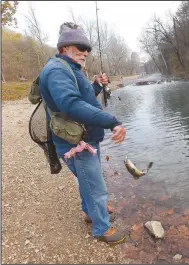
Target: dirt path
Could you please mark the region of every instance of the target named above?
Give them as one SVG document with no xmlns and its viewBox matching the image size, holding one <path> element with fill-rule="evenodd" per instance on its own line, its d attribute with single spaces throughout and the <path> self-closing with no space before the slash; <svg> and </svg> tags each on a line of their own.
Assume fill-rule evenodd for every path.
<svg viewBox="0 0 189 265">
<path fill-rule="evenodd" d="M 141 261 L 124 259 L 123 245 L 119 245 L 113 248 L 103 243 L 97 242 L 90 235 L 90 225 L 85 224 L 82 213 L 80 209 L 80 202 L 76 184 L 72 175 L 66 168 L 58 175 L 52 176 L 49 171 L 43 152 L 36 144 L 32 142 L 28 133 L 28 121 L 34 107 L 25 99 L 23 100 L 3 103 L 2 109 L 3 123 L 2 130 L 3 128 L 2 151 L 3 155 L 2 164 L 2 263 L 7 264 L 63 264 L 67 263 L 71 264 L 110 263 L 136 263 Z M 124 250 L 128 249 L 125 243 Z"/>
</svg>

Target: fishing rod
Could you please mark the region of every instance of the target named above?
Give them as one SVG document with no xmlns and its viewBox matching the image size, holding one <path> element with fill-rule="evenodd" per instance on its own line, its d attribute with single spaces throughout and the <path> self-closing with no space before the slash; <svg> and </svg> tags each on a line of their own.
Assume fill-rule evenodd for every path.
<svg viewBox="0 0 189 265">
<path fill-rule="evenodd" d="M 101 47 L 100 38 L 99 27 L 98 16 L 98 12 L 97 12 L 99 9 L 97 7 L 97 1 L 95 1 L 96 5 L 96 12 L 97 27 L 98 38 L 99 50 L 100 64 L 101 72 L 103 75 L 103 71 L 102 56 Z M 111 90 L 105 85 L 103 85 L 103 93 L 105 108 L 107 105 L 107 99 L 109 99 L 111 95 Z M 118 96 L 119 97 L 114 96 L 116 99 L 120 100 L 122 99 Z M 110 83 L 109 79 L 108 82 Z"/>
<path fill-rule="evenodd" d="M 95 1 L 96 5 L 96 12 L 97 28 L 98 38 L 99 50 L 100 64 L 101 72 L 103 75 L 103 70 L 102 57 L 101 48 L 100 37 L 99 28 L 98 15 L 98 11 L 99 9 L 97 7 L 97 1 Z M 106 91 L 106 87 L 107 86 L 103 85 L 103 93 L 105 108 L 107 105 L 107 98 Z"/>
</svg>

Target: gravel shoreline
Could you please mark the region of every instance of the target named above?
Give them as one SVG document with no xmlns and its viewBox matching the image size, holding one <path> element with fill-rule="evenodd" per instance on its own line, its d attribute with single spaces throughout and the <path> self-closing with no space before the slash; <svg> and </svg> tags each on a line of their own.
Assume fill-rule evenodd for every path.
<svg viewBox="0 0 189 265">
<path fill-rule="evenodd" d="M 127 243 L 111 247 L 104 243 L 98 242 L 92 238 L 90 225 L 87 225 L 84 221 L 84 217 L 80 208 L 80 201 L 76 183 L 73 176 L 65 166 L 60 174 L 54 176 L 50 174 L 43 152 L 30 138 L 28 131 L 28 124 L 29 118 L 35 106 L 32 106 L 26 98 L 22 100 L 5 102 L 2 105 L 2 152 L 3 156 L 2 161 L 2 263 L 7 264 L 89 264 L 94 263 L 99 264 L 104 263 L 108 264 L 115 263 L 127 264 L 132 263 L 141 263 L 137 260 L 125 259 L 122 248 L 127 249 Z"/>
</svg>

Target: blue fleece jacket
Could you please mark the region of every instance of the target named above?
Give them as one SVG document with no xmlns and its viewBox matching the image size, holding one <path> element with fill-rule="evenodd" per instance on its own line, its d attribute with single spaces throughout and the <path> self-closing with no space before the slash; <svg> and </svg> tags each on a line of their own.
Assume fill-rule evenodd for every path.
<svg viewBox="0 0 189 265">
<path fill-rule="evenodd" d="M 101 91 L 102 87 L 96 82 L 92 84 L 89 82 L 81 70 L 81 66 L 77 63 L 73 62 L 71 58 L 57 54 L 56 57 L 61 58 L 67 61 L 71 67 L 76 77 L 79 88 L 79 91 L 76 87 L 75 80 L 71 72 L 61 63 L 52 58 L 48 60 L 47 64 L 45 65 L 40 74 L 40 87 L 42 95 L 48 106 L 53 112 L 64 112 L 68 117 L 74 121 L 84 124 L 88 135 L 86 142 L 101 142 L 104 137 L 104 129 L 112 129 L 116 126 L 122 124 L 115 117 L 110 114 L 103 111 L 99 101 L 95 98 Z M 53 140 L 55 144 L 58 156 L 61 157 L 75 145 L 69 143 L 53 134 Z"/>
</svg>

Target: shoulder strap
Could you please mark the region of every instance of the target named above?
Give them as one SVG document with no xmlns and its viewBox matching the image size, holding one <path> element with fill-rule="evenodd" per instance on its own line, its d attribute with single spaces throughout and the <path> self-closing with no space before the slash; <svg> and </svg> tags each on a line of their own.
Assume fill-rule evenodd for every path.
<svg viewBox="0 0 189 265">
<path fill-rule="evenodd" d="M 63 59 L 55 57 L 51 57 L 51 59 L 55 59 L 57 61 L 61 62 L 70 72 L 73 76 L 75 80 L 75 84 L 78 90 L 79 90 L 79 89 L 76 77 L 72 69 L 68 63 Z M 53 113 L 49 107 L 47 105 L 44 99 L 43 98 L 42 96 L 42 102 L 43 100 L 44 107 L 47 111 L 50 117 L 51 117 Z M 62 112 L 63 116 L 64 116 L 64 115 Z M 66 118 L 66 115 L 65 116 Z"/>
<path fill-rule="evenodd" d="M 79 89 L 76 77 L 71 67 L 70 66 L 64 59 L 55 57 L 51 57 L 51 58 L 56 60 L 57 61 L 61 62 L 70 72 L 71 74 L 72 72 L 73 78 L 74 76 L 76 86 L 78 90 L 79 90 Z"/>
</svg>

